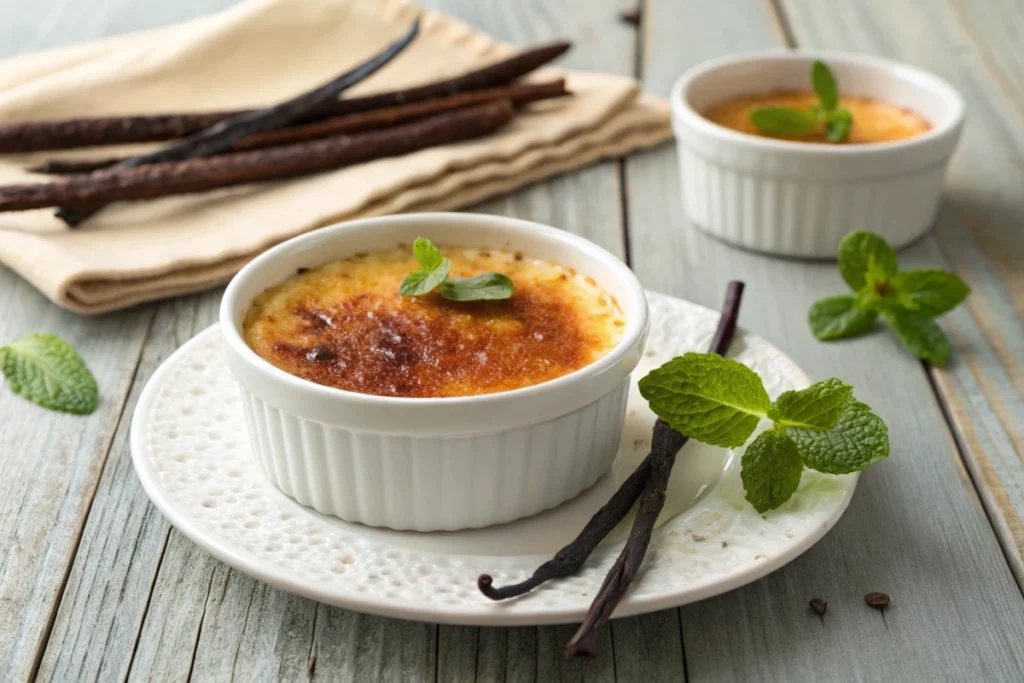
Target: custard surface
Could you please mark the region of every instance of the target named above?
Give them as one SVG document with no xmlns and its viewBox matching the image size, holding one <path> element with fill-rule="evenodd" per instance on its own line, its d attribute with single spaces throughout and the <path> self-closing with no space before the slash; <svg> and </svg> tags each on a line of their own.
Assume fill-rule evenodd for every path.
<svg viewBox="0 0 1024 683">
<path fill-rule="evenodd" d="M 854 119 L 849 136 L 841 144 L 858 144 L 888 142 L 914 137 L 930 130 L 932 126 L 924 119 L 910 111 L 869 98 L 840 96 L 838 106 L 850 110 Z M 703 113 L 704 117 L 718 124 L 737 131 L 762 137 L 784 137 L 780 136 L 770 136 L 759 131 L 750 120 L 750 112 L 752 108 L 764 106 L 808 109 L 819 102 L 817 94 L 798 92 L 779 92 L 734 98 L 714 104 Z M 784 139 L 800 142 L 827 143 L 822 126 L 822 131 L 809 135 Z"/>
<path fill-rule="evenodd" d="M 506 301 L 450 302 L 434 292 L 419 297 L 400 296 L 397 288 L 406 274 L 419 269 L 408 245 L 396 249 L 337 261 L 296 275 L 256 297 L 243 325 L 245 341 L 256 353 L 280 369 L 313 382 L 359 393 L 403 397 L 454 397 L 506 391 L 548 381 L 588 365 L 608 353 L 621 339 L 626 322 L 614 299 L 591 280 L 557 264 L 506 251 L 442 246 L 440 251 L 453 262 L 449 277 L 465 277 L 491 271 L 507 274 L 514 282 L 514 294 Z"/>
</svg>

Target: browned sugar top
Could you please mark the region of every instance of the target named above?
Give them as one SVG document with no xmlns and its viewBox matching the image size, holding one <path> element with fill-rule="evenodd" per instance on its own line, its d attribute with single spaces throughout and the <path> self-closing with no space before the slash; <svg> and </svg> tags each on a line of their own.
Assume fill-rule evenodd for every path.
<svg viewBox="0 0 1024 683">
<path fill-rule="evenodd" d="M 895 141 L 920 135 L 931 129 L 931 125 L 915 113 L 892 105 L 865 97 L 840 96 L 839 107 L 848 109 L 854 118 L 849 135 L 842 144 L 857 144 Z M 818 102 L 818 96 L 812 93 L 798 92 L 776 92 L 763 94 L 743 96 L 715 103 L 703 115 L 715 123 L 737 131 L 768 138 L 750 122 L 750 109 L 763 106 L 809 109 Z M 823 129 L 814 134 L 791 139 L 800 142 L 827 142 Z"/>
<path fill-rule="evenodd" d="M 397 287 L 406 273 L 418 269 L 409 247 L 335 262 L 298 275 L 258 296 L 243 325 L 246 341 L 260 356 L 289 373 L 320 384 L 361 393 L 407 397 L 451 397 L 504 391 L 545 382 L 586 366 L 606 354 L 620 340 L 625 323 L 615 301 L 590 280 L 552 263 L 503 251 L 451 248 L 442 249 L 452 263 L 451 276 L 464 277 L 490 271 L 506 273 L 516 285 L 511 299 L 501 301 L 451 302 L 434 293 L 419 297 L 400 296 Z"/>
</svg>

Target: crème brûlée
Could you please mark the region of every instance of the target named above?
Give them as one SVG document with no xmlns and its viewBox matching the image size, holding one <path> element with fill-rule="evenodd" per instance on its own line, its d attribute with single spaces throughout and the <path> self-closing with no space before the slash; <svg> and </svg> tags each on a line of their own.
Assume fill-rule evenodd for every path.
<svg viewBox="0 0 1024 683">
<path fill-rule="evenodd" d="M 512 390 L 551 380 L 591 364 L 611 351 L 621 339 L 626 322 L 615 300 L 590 279 L 568 268 L 511 251 L 442 246 L 441 251 L 451 262 L 450 277 L 468 277 L 489 271 L 507 274 L 515 284 L 512 296 L 506 300 L 458 302 L 448 301 L 435 292 L 416 297 L 399 295 L 399 286 L 406 274 L 420 269 L 407 245 L 387 251 L 360 255 L 299 273 L 256 297 L 243 323 L 245 341 L 259 356 L 288 373 L 320 384 L 354 392 L 395 397 L 456 397 Z"/>
<path fill-rule="evenodd" d="M 909 138 L 926 133 L 931 129 L 930 123 L 913 112 L 871 98 L 852 96 L 840 96 L 838 106 L 851 112 L 853 120 L 849 135 L 842 144 L 856 144 L 889 142 Z M 778 92 L 738 97 L 716 103 L 703 112 L 704 117 L 722 126 L 748 134 L 769 137 L 754 126 L 750 119 L 750 111 L 756 107 L 782 107 L 809 110 L 820 101 L 816 94 L 807 92 Z M 823 128 L 817 132 L 809 135 L 784 139 L 802 142 L 827 142 Z"/>
</svg>

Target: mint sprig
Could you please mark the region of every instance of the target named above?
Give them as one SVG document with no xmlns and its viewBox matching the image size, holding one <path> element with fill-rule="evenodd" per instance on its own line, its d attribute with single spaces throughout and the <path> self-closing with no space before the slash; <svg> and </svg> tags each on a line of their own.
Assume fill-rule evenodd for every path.
<svg viewBox="0 0 1024 683">
<path fill-rule="evenodd" d="M 757 373 L 735 360 L 710 354 L 687 353 L 652 371 L 639 382 L 640 392 L 660 419 L 684 436 L 714 445 L 736 448 L 745 444 L 763 419 L 771 420 L 771 428 L 761 433 L 747 448 L 741 460 L 741 473 L 746 499 L 761 513 L 778 507 L 789 500 L 798 487 L 804 467 L 831 474 L 857 472 L 889 456 L 889 443 L 886 425 L 869 407 L 853 398 L 853 388 L 837 379 L 824 380 L 799 391 L 787 391 L 771 402 Z"/>
<path fill-rule="evenodd" d="M 0 348 L 0 367 L 8 383 L 15 392 L 48 409 L 81 415 L 93 413 L 98 405 L 98 389 L 96 381 L 79 355 L 70 344 L 54 335 L 40 333 L 33 333 L 18 339 Z"/>
<path fill-rule="evenodd" d="M 837 260 L 841 275 L 854 292 L 853 296 L 843 295 L 824 298 L 814 303 L 808 312 L 808 323 L 814 335 L 824 341 L 860 335 L 874 329 L 876 318 L 880 316 L 900 340 L 903 346 L 916 356 L 938 366 L 946 365 L 950 351 L 950 342 L 933 319 L 953 309 L 967 297 L 971 289 L 956 275 L 940 269 L 923 269 L 900 271 L 896 253 L 884 239 L 870 232 L 855 232 L 846 236 L 839 245 Z"/>
<path fill-rule="evenodd" d="M 752 124 L 764 134 L 788 137 L 802 137 L 817 132 L 823 125 L 826 140 L 837 144 L 848 137 L 853 121 L 852 113 L 847 109 L 838 107 L 839 99 L 837 82 L 830 69 L 822 62 L 816 60 L 811 67 L 811 84 L 820 101 L 809 109 L 801 109 L 785 107 L 753 107 L 749 114 Z"/>
<path fill-rule="evenodd" d="M 418 237 L 413 243 L 413 254 L 421 270 L 415 271 L 406 275 L 399 287 L 399 294 L 406 296 L 418 296 L 426 294 L 437 288 L 439 293 L 443 298 L 454 301 L 499 300 L 511 297 L 513 290 L 513 283 L 508 276 L 498 273 L 486 273 L 466 278 L 448 278 L 451 266 L 450 260 L 444 257 L 436 246 L 426 238 Z"/>
</svg>

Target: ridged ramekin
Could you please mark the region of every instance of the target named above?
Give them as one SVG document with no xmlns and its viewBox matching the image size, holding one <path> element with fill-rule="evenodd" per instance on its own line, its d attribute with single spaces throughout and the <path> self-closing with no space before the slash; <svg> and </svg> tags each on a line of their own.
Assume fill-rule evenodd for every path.
<svg viewBox="0 0 1024 683">
<path fill-rule="evenodd" d="M 749 249 L 791 256 L 834 258 L 839 241 L 849 232 L 866 229 L 881 235 L 897 248 L 904 246 L 926 233 L 935 220 L 947 165 L 959 138 L 964 120 L 964 104 L 956 90 L 942 79 L 914 67 L 879 58 L 838 52 L 776 50 L 735 55 L 706 62 L 684 73 L 671 89 L 671 103 L 685 210 L 690 220 L 703 230 L 723 240 Z M 933 126 L 927 133 L 900 141 L 851 145 L 796 142 L 749 135 L 716 124 L 701 115 L 710 105 L 738 96 L 786 90 L 809 90 L 810 66 L 818 58 L 834 71 L 841 93 L 865 96 L 918 113 Z"/>
<path fill-rule="evenodd" d="M 511 521 L 556 506 L 593 484 L 610 466 L 619 446 L 630 374 L 639 361 L 648 331 L 647 303 L 642 287 L 628 267 L 607 251 L 578 236 L 535 223 L 503 217 L 460 213 L 423 213 L 358 220 L 314 231 L 270 249 L 239 272 L 228 286 L 219 311 L 226 364 L 239 384 L 252 448 L 267 478 L 287 495 L 321 512 L 370 525 L 423 531 L 471 528 Z M 455 398 L 396 398 L 355 393 L 319 385 L 284 372 L 256 355 L 244 341 L 241 324 L 255 296 L 305 267 L 313 267 L 358 253 L 390 249 L 400 243 L 410 244 L 419 235 L 441 244 L 516 250 L 566 266 L 592 278 L 617 301 L 627 320 L 622 339 L 608 355 L 581 369 L 551 381 L 511 391 Z"/>
</svg>

